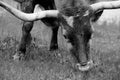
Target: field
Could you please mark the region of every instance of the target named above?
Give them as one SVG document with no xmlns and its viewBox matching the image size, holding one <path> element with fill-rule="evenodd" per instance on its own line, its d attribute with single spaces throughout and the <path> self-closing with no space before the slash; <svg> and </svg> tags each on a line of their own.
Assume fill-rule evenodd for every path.
<svg viewBox="0 0 120 80">
<path fill-rule="evenodd" d="M 90 42 L 91 44 L 90 53 L 92 58 L 95 62 L 97 66 L 86 72 L 81 72 L 77 70 L 74 66 L 74 59 L 70 53 L 66 50 L 66 44 L 64 39 L 62 35 L 61 36 L 61 31 L 59 28 L 59 50 L 53 51 L 48 51 L 48 49 L 51 32 L 50 28 L 45 26 L 42 22 L 39 21 L 35 22 L 34 28 L 33 29 L 31 33 L 32 33 L 33 40 L 31 44 L 27 48 L 27 52 L 26 60 L 20 61 L 15 61 L 11 58 L 16 52 L 16 50 L 20 41 L 21 35 L 21 31 L 22 21 L 19 20 L 4 10 L 0 8 L 0 80 L 120 80 L 120 31 L 119 20 L 120 16 L 115 16 L 120 14 L 116 11 L 113 12 L 117 14 L 114 14 L 110 11 L 108 11 L 108 16 L 106 11 L 97 23 L 93 24 L 95 30 L 93 34 L 93 36 Z M 15 8 L 17 3 L 11 1 L 12 2 L 9 4 L 14 4 Z M 113 19 L 112 15 L 113 16 L 115 17 Z"/>
</svg>

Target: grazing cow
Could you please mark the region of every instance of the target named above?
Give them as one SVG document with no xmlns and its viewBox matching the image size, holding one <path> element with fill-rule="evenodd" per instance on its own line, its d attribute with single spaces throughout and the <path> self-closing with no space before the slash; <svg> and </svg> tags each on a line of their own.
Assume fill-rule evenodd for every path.
<svg viewBox="0 0 120 80">
<path fill-rule="evenodd" d="M 93 30 L 92 29 L 92 23 L 94 23 L 101 15 L 104 9 L 113 9 L 120 8 L 120 1 L 116 1 L 102 2 L 96 3 L 89 5 L 83 0 L 66 0 L 66 2 L 61 5 L 62 7 L 57 10 L 43 10 L 42 12 L 42 7 L 41 9 L 39 5 L 39 12 L 28 14 L 18 10 L 5 3 L 1 1 L 0 2 L 0 6 L 4 8 L 20 19 L 26 21 L 33 21 L 42 19 L 47 18 L 47 19 L 54 18 L 58 18 L 58 19 L 63 31 L 63 36 L 64 36 L 69 47 L 70 51 L 74 56 L 76 58 L 77 64 L 79 70 L 84 71 L 90 69 L 93 63 L 92 62 L 89 57 L 89 48 L 90 50 L 89 41 L 90 41 Z"/>
<path fill-rule="evenodd" d="M 39 11 L 39 9 L 37 7 L 40 6 L 41 6 L 43 10 L 56 9 L 55 5 L 54 0 L 14 0 L 20 3 L 21 10 L 26 13 L 31 13 Z M 26 49 L 26 45 L 29 45 L 30 43 L 32 38 L 31 37 L 30 31 L 32 30 L 34 22 L 32 21 L 29 22 L 25 21 L 24 20 L 22 27 L 22 36 L 20 44 L 18 48 L 18 50 L 16 54 L 14 55 L 14 59 L 19 59 L 23 56 L 25 55 Z M 47 26 L 51 27 L 52 31 L 52 36 L 50 44 L 49 50 L 53 50 L 58 49 L 57 35 L 59 26 L 58 23 L 57 19 L 55 18 L 44 18 L 46 19 L 42 19 L 42 23 L 43 21 Z M 35 7 L 37 8 L 35 9 L 34 9 Z M 38 4 L 40 5 L 37 5 Z"/>
</svg>

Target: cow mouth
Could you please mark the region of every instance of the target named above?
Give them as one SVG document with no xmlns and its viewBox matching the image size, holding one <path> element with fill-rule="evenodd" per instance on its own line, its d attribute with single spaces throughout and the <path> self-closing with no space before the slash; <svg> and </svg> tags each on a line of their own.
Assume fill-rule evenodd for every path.
<svg viewBox="0 0 120 80">
<path fill-rule="evenodd" d="M 87 71 L 91 69 L 95 66 L 93 60 L 89 60 L 86 65 L 83 66 L 79 63 L 76 64 L 77 69 L 79 69 L 81 71 Z"/>
</svg>

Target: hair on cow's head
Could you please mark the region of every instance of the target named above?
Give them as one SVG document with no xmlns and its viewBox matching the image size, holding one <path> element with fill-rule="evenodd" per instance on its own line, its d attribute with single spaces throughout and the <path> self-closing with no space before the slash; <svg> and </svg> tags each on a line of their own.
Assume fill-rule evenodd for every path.
<svg viewBox="0 0 120 80">
<path fill-rule="evenodd" d="M 64 7 L 64 8 L 60 10 L 59 16 L 58 16 L 60 21 L 62 22 L 60 23 L 67 25 L 65 26 L 64 27 L 68 26 L 66 27 L 71 27 L 69 26 L 74 27 L 73 29 L 77 26 L 79 26 L 79 28 L 84 24 L 82 23 L 88 23 L 86 22 L 90 23 L 90 19 L 92 15 L 93 17 L 93 12 L 90 6 L 86 5 L 81 5 L 78 7 L 79 6 L 75 7 L 77 6 L 73 7 Z M 72 24 L 68 22 L 73 22 L 73 25 L 72 26 L 68 24 Z M 77 29 L 77 30 L 81 30 L 82 29 Z M 69 18 L 73 17 L 72 18 L 72 19 Z M 71 20 L 73 21 L 70 21 Z"/>
</svg>

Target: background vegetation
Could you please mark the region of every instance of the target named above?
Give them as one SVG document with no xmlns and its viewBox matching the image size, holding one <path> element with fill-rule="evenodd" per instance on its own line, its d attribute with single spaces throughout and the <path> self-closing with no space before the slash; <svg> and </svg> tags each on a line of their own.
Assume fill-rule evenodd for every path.
<svg viewBox="0 0 120 80">
<path fill-rule="evenodd" d="M 64 39 L 61 35 L 61 29 L 59 29 L 59 50 L 53 51 L 51 52 L 46 49 L 49 45 L 49 43 L 51 32 L 50 28 L 45 26 L 41 21 L 36 21 L 33 29 L 31 33 L 32 33 L 33 40 L 31 44 L 27 49 L 27 53 L 26 60 L 20 61 L 15 61 L 11 58 L 16 52 L 17 47 L 19 43 L 21 36 L 22 21 L 19 20 L 13 16 L 5 10 L 1 8 L 0 9 L 0 80 L 120 80 L 120 28 L 119 24 L 120 20 L 120 10 L 110 10 L 104 11 L 104 12 L 101 17 L 97 22 L 93 24 L 95 31 L 91 40 L 91 56 L 94 61 L 95 61 L 96 65 L 97 66 L 87 72 L 81 72 L 76 69 L 74 65 L 74 59 L 71 54 L 68 53 L 66 49 L 66 44 Z M 6 2 L 10 4 L 15 7 L 17 7 L 18 3 L 14 2 L 15 1 L 3 0 Z"/>
</svg>

